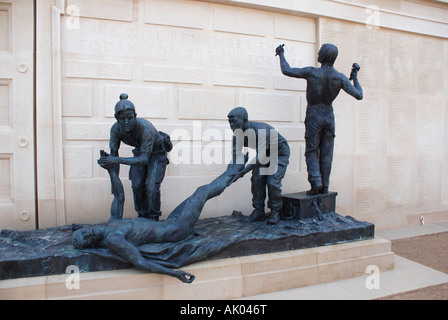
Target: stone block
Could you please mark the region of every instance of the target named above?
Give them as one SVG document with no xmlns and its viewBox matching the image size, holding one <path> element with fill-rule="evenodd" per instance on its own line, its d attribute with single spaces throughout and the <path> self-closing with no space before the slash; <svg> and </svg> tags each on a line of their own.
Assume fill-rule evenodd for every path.
<svg viewBox="0 0 448 320">
<path fill-rule="evenodd" d="M 205 5 L 203 4 L 192 1 L 175 1 L 147 0 L 145 2 L 145 22 L 147 23 L 163 25 L 184 27 L 200 29 L 204 28 L 204 13 Z"/>
<path fill-rule="evenodd" d="M 144 81 L 162 82 L 181 83 L 202 84 L 204 79 L 204 70 L 200 68 L 182 67 L 148 65 L 143 66 L 143 75 Z"/>
<path fill-rule="evenodd" d="M 119 99 L 120 94 L 124 92 L 128 94 L 128 99 L 134 103 L 138 117 L 145 118 L 149 118 L 152 123 L 154 119 L 163 119 L 168 117 L 169 103 L 170 91 L 168 88 L 160 86 L 134 86 L 104 85 L 104 112 L 106 117 L 114 117 L 114 108 Z"/>
<path fill-rule="evenodd" d="M 62 110 L 63 116 L 82 117 L 91 117 L 93 114 L 93 84 L 75 83 L 64 83 L 62 87 Z"/>
<path fill-rule="evenodd" d="M 69 78 L 105 79 L 116 80 L 132 80 L 132 64 L 128 63 L 97 62 L 96 61 L 66 60 L 65 76 Z"/>
<path fill-rule="evenodd" d="M 110 137 L 110 129 L 113 123 L 114 122 L 108 123 L 100 122 L 102 123 L 90 122 L 66 122 L 66 140 L 95 140 L 108 141 Z"/>
<path fill-rule="evenodd" d="M 304 141 L 304 127 L 300 127 L 296 125 L 295 126 L 283 125 L 276 125 L 275 128 L 282 136 L 286 138 L 288 142 L 297 141 Z"/>
<path fill-rule="evenodd" d="M 315 43 L 316 39 L 316 23 L 314 19 L 293 16 L 283 15 L 275 15 L 275 38 L 281 39 L 285 39 L 297 41 Z"/>
<path fill-rule="evenodd" d="M 272 21 L 272 16 L 264 12 L 248 9 L 241 9 L 236 10 L 236 8 L 221 6 L 223 7 L 214 7 L 213 14 L 213 27 L 215 31 L 220 31 L 243 34 L 264 36 L 268 33 L 270 24 L 268 21 Z"/>
<path fill-rule="evenodd" d="M 294 120 L 294 111 L 295 99 L 294 95 L 269 93 L 246 92 L 242 94 L 242 104 L 247 110 L 249 115 L 249 119 L 255 121 L 279 121 L 288 122 Z"/>
<path fill-rule="evenodd" d="M 275 75 L 274 78 L 274 88 L 277 90 L 299 91 L 306 91 L 306 80 L 302 79 L 293 78 L 287 77 L 283 75 Z"/>
<path fill-rule="evenodd" d="M 82 17 L 96 18 L 105 19 L 125 21 L 133 21 L 133 2 L 126 0 L 111 0 L 103 2 L 98 1 L 82 0 L 67 0 L 67 7 L 72 6 L 71 14 L 78 13 Z"/>
<path fill-rule="evenodd" d="M 206 90 L 184 89 L 179 89 L 179 113 L 178 117 L 181 119 L 214 119 L 227 120 L 227 114 L 235 106 L 235 98 L 234 91 L 230 90 Z"/>
<path fill-rule="evenodd" d="M 241 72 L 224 70 L 213 70 L 212 75 L 212 82 L 214 85 L 231 86 L 239 87 L 243 87 L 266 88 L 266 75 L 262 73 L 245 72 Z"/>
<path fill-rule="evenodd" d="M 87 179 L 93 177 L 93 147 L 64 147 L 64 177 L 67 179 Z"/>
</svg>

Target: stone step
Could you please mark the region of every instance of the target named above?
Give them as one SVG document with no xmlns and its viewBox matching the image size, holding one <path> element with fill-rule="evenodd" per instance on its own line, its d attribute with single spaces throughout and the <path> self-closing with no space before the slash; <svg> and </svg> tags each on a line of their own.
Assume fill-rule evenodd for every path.
<svg viewBox="0 0 448 320">
<path fill-rule="evenodd" d="M 391 242 L 380 238 L 312 248 L 198 262 L 181 269 L 195 275 L 197 279 L 191 284 L 185 284 L 174 278 L 162 275 L 147 273 L 134 269 L 56 275 L 6 280 L 0 281 L 0 299 L 169 299 L 208 299 L 234 299 L 271 292 L 296 288 L 366 275 L 366 268 L 370 265 L 376 265 L 381 272 L 394 268 L 394 255 L 391 251 Z M 70 281 L 79 276 L 79 289 L 69 289 L 76 282 Z"/>
</svg>

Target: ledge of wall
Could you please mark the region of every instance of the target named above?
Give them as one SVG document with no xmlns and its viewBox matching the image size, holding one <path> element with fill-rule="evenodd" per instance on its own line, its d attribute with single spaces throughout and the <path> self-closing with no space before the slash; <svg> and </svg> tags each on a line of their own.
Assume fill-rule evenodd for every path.
<svg viewBox="0 0 448 320">
<path fill-rule="evenodd" d="M 448 32 L 448 22 L 446 18 L 448 11 L 447 1 L 391 1 L 385 0 L 375 1 L 375 6 L 372 5 L 372 1 L 360 0 L 353 0 L 349 1 L 339 0 L 324 0 L 302 1 L 278 0 L 195 0 L 197 1 L 222 4 L 257 9 L 281 13 L 313 17 L 326 17 L 364 24 L 374 18 L 376 9 L 379 14 L 379 27 L 392 29 L 438 37 L 447 38 Z"/>
</svg>

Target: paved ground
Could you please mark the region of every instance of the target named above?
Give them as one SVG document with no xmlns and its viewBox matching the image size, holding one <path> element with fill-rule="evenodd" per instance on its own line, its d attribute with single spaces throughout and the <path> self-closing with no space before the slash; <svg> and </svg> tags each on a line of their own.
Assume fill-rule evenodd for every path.
<svg viewBox="0 0 448 320">
<path fill-rule="evenodd" d="M 448 232 L 443 232 L 435 234 L 418 236 L 416 237 L 392 240 L 392 250 L 395 254 L 444 273 L 448 275 Z M 408 292 L 385 297 L 381 300 L 448 300 L 448 283 L 415 290 Z"/>
<path fill-rule="evenodd" d="M 378 289 L 367 289 L 366 282 L 368 275 L 361 277 L 301 288 L 249 297 L 246 299 L 285 300 L 295 300 L 302 299 L 307 300 L 324 299 L 341 300 L 361 300 L 380 299 L 391 300 L 414 299 L 448 299 L 448 222 L 436 224 L 429 224 L 406 228 L 380 231 L 376 232 L 376 237 L 384 238 L 392 241 L 392 251 L 396 252 L 395 261 L 395 266 L 393 270 L 380 273 L 380 285 Z"/>
</svg>

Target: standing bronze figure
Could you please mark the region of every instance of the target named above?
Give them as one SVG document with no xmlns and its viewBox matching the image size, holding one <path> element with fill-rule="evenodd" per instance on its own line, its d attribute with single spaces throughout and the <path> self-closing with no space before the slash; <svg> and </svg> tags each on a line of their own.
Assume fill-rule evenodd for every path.
<svg viewBox="0 0 448 320">
<path fill-rule="evenodd" d="M 118 175 L 119 169 L 119 164 L 123 164 L 131 166 L 129 173 L 129 177 L 132 182 L 135 209 L 140 217 L 146 218 L 157 221 L 161 214 L 161 196 L 160 187 L 165 175 L 166 167 L 168 163 L 167 153 L 172 149 L 172 145 L 168 135 L 162 132 L 157 131 L 153 124 L 147 120 L 142 118 L 137 118 L 137 115 L 134 104 L 128 100 L 128 95 L 124 93 L 120 95 L 120 100 L 115 107 L 115 117 L 117 121 L 112 127 L 110 133 L 110 156 L 102 157 L 102 163 L 107 166 L 114 165 L 114 169 Z M 118 151 L 120 147 L 121 142 L 134 147 L 133 151 L 134 157 L 119 157 Z"/>
<path fill-rule="evenodd" d="M 254 210 L 248 219 L 252 222 L 266 220 L 268 224 L 277 224 L 280 220 L 280 212 L 283 206 L 281 186 L 281 182 L 285 175 L 287 167 L 289 163 L 290 149 L 286 139 L 271 126 L 266 123 L 260 122 L 249 121 L 247 110 L 242 107 L 236 107 L 228 115 L 229 125 L 234 133 L 233 140 L 233 156 L 234 162 L 238 163 L 238 158 L 242 159 L 242 149 L 248 147 L 256 150 L 256 158 L 246 166 L 239 172 L 235 174 L 235 180 L 252 171 L 251 183 L 252 203 Z M 268 194 L 268 206 L 271 210 L 271 214 L 266 218 L 265 210 L 266 190 Z"/>
<path fill-rule="evenodd" d="M 335 123 L 332 103 L 338 95 L 341 89 L 349 94 L 358 100 L 363 99 L 363 91 L 357 77 L 360 66 L 355 63 L 351 72 L 350 79 L 343 74 L 337 71 L 333 66 L 338 54 L 338 50 L 336 46 L 327 43 L 322 45 L 318 53 L 318 61 L 322 66 L 319 68 L 312 67 L 296 68 L 291 68 L 285 58 L 284 51 L 284 45 L 281 45 L 276 48 L 276 53 L 280 58 L 280 65 L 282 73 L 287 76 L 306 79 L 307 83 L 306 98 L 307 96 L 307 108 L 305 122 L 305 134 L 306 148 L 305 155 L 308 173 L 308 180 L 311 185 L 311 189 L 307 194 L 314 195 L 321 193 L 328 193 L 331 169 L 333 157 L 335 130 Z M 353 80 L 353 86 L 350 81 Z"/>
</svg>

